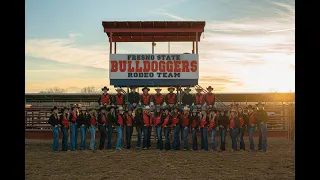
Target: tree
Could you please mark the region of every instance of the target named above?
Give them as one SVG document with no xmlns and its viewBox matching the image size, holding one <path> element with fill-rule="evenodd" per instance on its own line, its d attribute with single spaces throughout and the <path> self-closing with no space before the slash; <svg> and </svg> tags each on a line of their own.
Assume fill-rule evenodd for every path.
<svg viewBox="0 0 320 180">
<path fill-rule="evenodd" d="M 87 94 L 92 93 L 99 93 L 100 91 L 96 88 L 93 86 L 90 86 L 82 88 L 81 93 L 89 93 Z"/>
<path fill-rule="evenodd" d="M 54 87 L 43 91 L 41 91 L 38 93 L 45 94 L 53 94 L 66 93 L 67 91 L 68 90 L 64 89 L 58 87 Z"/>
</svg>

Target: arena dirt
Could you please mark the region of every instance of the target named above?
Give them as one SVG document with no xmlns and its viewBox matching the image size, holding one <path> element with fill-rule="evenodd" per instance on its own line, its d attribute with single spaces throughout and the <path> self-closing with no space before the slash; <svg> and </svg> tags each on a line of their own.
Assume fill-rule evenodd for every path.
<svg viewBox="0 0 320 180">
<path fill-rule="evenodd" d="M 105 150 L 85 151 L 63 152 L 55 153 L 51 152 L 51 146 L 50 142 L 28 142 L 25 147 L 26 159 L 26 179 L 31 180 L 36 180 L 53 179 L 57 180 L 70 179 L 89 179 L 93 180 L 114 179 L 132 179 L 136 180 L 145 179 L 218 179 L 222 180 L 229 179 L 253 180 L 259 179 L 263 180 L 274 179 L 284 180 L 285 179 L 294 179 L 295 168 L 294 151 L 294 144 L 284 139 L 268 138 L 268 144 L 269 151 L 267 153 L 257 152 L 237 152 L 233 153 L 229 151 L 222 152 L 208 151 L 158 151 L 154 149 L 137 151 L 135 150 L 109 151 Z M 230 143 L 228 143 L 226 148 L 230 149 Z"/>
</svg>

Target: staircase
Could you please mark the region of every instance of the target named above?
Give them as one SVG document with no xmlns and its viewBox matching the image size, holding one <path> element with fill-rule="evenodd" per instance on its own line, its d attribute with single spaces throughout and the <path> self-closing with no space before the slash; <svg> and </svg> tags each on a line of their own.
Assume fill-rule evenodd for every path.
<svg viewBox="0 0 320 180">
<path fill-rule="evenodd" d="M 229 107 L 227 106 L 221 101 L 216 97 L 215 98 L 215 104 L 218 109 L 221 108 L 226 109 Z M 195 85 L 195 88 L 198 88 L 199 87 L 203 89 L 202 92 L 206 94 L 207 93 L 209 92 L 204 88 L 203 88 L 199 85 Z"/>
</svg>

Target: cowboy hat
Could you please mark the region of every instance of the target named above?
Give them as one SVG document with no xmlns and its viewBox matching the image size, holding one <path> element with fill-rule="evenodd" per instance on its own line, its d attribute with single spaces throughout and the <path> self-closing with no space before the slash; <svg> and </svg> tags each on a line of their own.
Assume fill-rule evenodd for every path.
<svg viewBox="0 0 320 180">
<path fill-rule="evenodd" d="M 195 88 L 195 90 L 203 90 L 203 88 L 198 86 L 198 87 Z"/>
<path fill-rule="evenodd" d="M 142 89 L 143 92 L 146 88 L 149 92 L 151 90 L 147 87 L 145 87 Z"/>
<path fill-rule="evenodd" d="M 229 111 L 232 112 L 237 112 L 237 110 L 233 108 Z"/>
<path fill-rule="evenodd" d="M 185 91 L 193 91 L 188 87 L 183 90 Z"/>
<path fill-rule="evenodd" d="M 138 87 L 135 86 L 131 86 L 130 89 L 136 89 Z"/>
<path fill-rule="evenodd" d="M 196 108 L 195 108 L 191 111 L 194 112 L 198 112 Z"/>
<path fill-rule="evenodd" d="M 209 89 L 213 90 L 215 88 L 213 88 L 210 86 L 205 89 L 209 90 Z"/>
<path fill-rule="evenodd" d="M 123 90 L 119 87 L 118 87 L 114 90 L 118 91 L 122 91 Z"/>
<path fill-rule="evenodd" d="M 102 91 L 106 90 L 109 91 L 109 87 L 108 89 L 105 85 L 102 89 Z"/>
<path fill-rule="evenodd" d="M 169 86 L 171 87 L 168 87 L 168 91 L 170 91 L 170 89 L 173 89 L 174 92 L 175 88 L 173 86 Z"/>
<path fill-rule="evenodd" d="M 121 105 L 118 109 L 118 111 L 123 111 L 124 110 L 122 106 Z"/>
<path fill-rule="evenodd" d="M 162 90 L 159 86 L 154 89 L 156 90 Z"/>
<path fill-rule="evenodd" d="M 146 106 L 142 109 L 147 110 L 149 110 L 152 109 L 148 106 Z"/>
<path fill-rule="evenodd" d="M 57 106 L 52 106 L 54 107 L 50 110 L 53 111 L 55 110 L 58 109 Z"/>
<path fill-rule="evenodd" d="M 186 105 L 183 109 L 183 111 L 190 111 L 190 107 L 189 109 Z"/>
<path fill-rule="evenodd" d="M 259 106 L 260 105 L 264 106 L 265 105 L 260 102 L 259 102 L 255 105 Z"/>
</svg>

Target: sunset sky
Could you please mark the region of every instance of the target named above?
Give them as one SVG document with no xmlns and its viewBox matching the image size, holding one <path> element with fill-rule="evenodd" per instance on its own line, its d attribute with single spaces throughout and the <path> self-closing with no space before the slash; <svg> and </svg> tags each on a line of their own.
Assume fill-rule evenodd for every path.
<svg viewBox="0 0 320 180">
<path fill-rule="evenodd" d="M 107 35 L 103 32 L 102 21 L 178 21 L 189 20 L 206 21 L 205 31 L 199 44 L 199 59 L 200 63 L 199 84 L 204 87 L 211 85 L 215 88 L 214 92 L 268 92 L 272 91 L 283 92 L 295 91 L 295 7 L 294 0 L 201 0 L 197 1 L 191 0 L 125 0 L 121 1 L 101 0 L 90 1 L 84 0 L 26 0 L 26 36 L 25 41 L 26 85 L 25 92 L 37 92 L 55 87 L 67 89 L 67 92 L 80 92 L 83 87 L 93 86 L 98 89 L 106 85 L 109 86 L 109 47 Z M 117 53 L 151 53 L 151 43 L 117 43 Z M 188 43 L 171 43 L 170 53 L 184 53 L 192 50 L 192 42 Z M 157 43 L 154 53 L 168 53 L 168 43 Z"/>
</svg>

